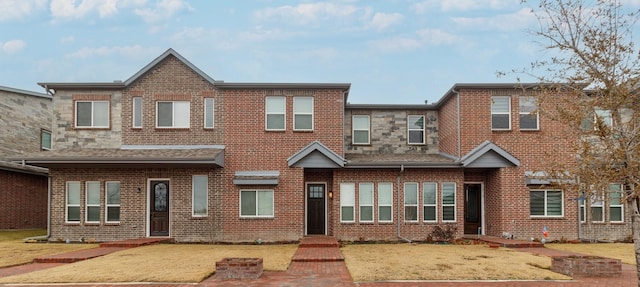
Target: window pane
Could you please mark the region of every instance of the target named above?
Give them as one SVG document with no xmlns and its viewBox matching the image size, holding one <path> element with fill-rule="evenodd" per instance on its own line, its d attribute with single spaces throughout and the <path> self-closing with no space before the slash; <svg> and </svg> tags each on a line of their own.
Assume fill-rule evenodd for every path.
<svg viewBox="0 0 640 287">
<path fill-rule="evenodd" d="M 92 222 L 99 222 L 100 220 L 100 207 L 98 206 L 88 206 L 87 209 L 87 221 Z"/>
<path fill-rule="evenodd" d="M 380 206 L 379 209 L 379 221 L 391 221 L 392 219 L 391 212 L 392 214 L 392 207 L 390 206 Z"/>
<path fill-rule="evenodd" d="M 370 121 L 369 120 L 369 116 L 365 115 L 356 115 L 354 116 L 353 117 L 353 129 L 358 130 L 369 130 Z"/>
<path fill-rule="evenodd" d="M 373 184 L 371 183 L 361 183 L 359 186 L 359 201 L 360 205 L 373 205 Z"/>
<path fill-rule="evenodd" d="M 436 184 L 434 183 L 425 183 L 423 187 L 423 190 L 424 204 L 436 204 Z"/>
<path fill-rule="evenodd" d="M 424 220 L 427 221 L 432 221 L 436 220 L 436 207 L 434 206 L 424 206 Z M 449 219 L 448 220 L 452 220 L 453 218 Z M 446 220 L 448 219 L 444 219 Z"/>
<path fill-rule="evenodd" d="M 173 105 L 174 115 L 173 113 L 174 122 L 173 126 L 176 127 L 185 128 L 190 127 L 190 103 L 188 102 L 174 102 Z"/>
<path fill-rule="evenodd" d="M 71 206 L 67 207 L 67 221 L 80 221 L 80 207 L 78 206 Z"/>
<path fill-rule="evenodd" d="M 241 215 L 246 216 L 254 216 L 257 214 L 256 207 L 256 191 L 241 191 Z"/>
<path fill-rule="evenodd" d="M 120 207 L 107 207 L 107 221 L 116 221 L 114 222 L 120 221 Z"/>
<path fill-rule="evenodd" d="M 67 204 L 72 204 L 79 205 L 80 203 L 80 183 L 78 182 L 68 182 L 67 185 Z"/>
<path fill-rule="evenodd" d="M 273 192 L 271 191 L 259 191 L 258 194 L 258 214 L 256 215 L 263 216 L 272 216 L 273 214 Z"/>
<path fill-rule="evenodd" d="M 284 114 L 285 112 L 285 98 L 283 97 L 268 97 L 266 100 L 266 112 L 269 113 L 277 113 Z"/>
<path fill-rule="evenodd" d="M 204 124 L 205 128 L 213 128 L 214 124 L 214 99 L 212 98 L 206 98 L 204 103 L 205 107 L 205 122 Z"/>
<path fill-rule="evenodd" d="M 118 182 L 108 182 L 106 183 L 107 191 L 107 204 L 120 204 L 120 183 Z"/>
<path fill-rule="evenodd" d="M 108 102 L 93 102 L 94 113 L 93 118 L 93 126 L 100 127 L 105 127 L 109 126 L 108 117 L 109 119 L 109 106 Z"/>
<path fill-rule="evenodd" d="M 41 148 L 46 150 L 50 150 L 51 148 L 51 133 L 50 131 L 42 130 L 41 135 Z"/>
<path fill-rule="evenodd" d="M 442 220 L 449 221 L 455 220 L 455 207 L 453 206 L 443 206 L 442 210 L 443 214 L 443 216 Z"/>
<path fill-rule="evenodd" d="M 538 100 L 534 97 L 528 96 L 520 96 L 518 100 L 519 100 L 519 112 L 522 113 L 532 113 L 536 111 L 537 101 Z"/>
<path fill-rule="evenodd" d="M 537 129 L 537 114 L 521 114 L 520 117 L 520 128 L 523 129 Z"/>
<path fill-rule="evenodd" d="M 378 186 L 378 199 L 379 205 L 391 205 L 392 203 L 392 185 L 389 183 L 380 183 Z"/>
<path fill-rule="evenodd" d="M 600 222 L 604 221 L 603 216 L 603 207 L 591 207 L 592 216 L 591 220 L 593 221 Z"/>
<path fill-rule="evenodd" d="M 622 214 L 622 207 L 610 207 L 610 221 L 615 222 L 619 222 L 623 221 Z"/>
<path fill-rule="evenodd" d="M 344 183 L 340 185 L 341 192 L 340 197 L 341 205 L 344 206 L 351 206 L 355 205 L 355 185 L 351 183 Z"/>
<path fill-rule="evenodd" d="M 173 103 L 171 102 L 158 102 L 157 105 L 157 126 L 160 127 L 171 127 L 173 123 Z"/>
<path fill-rule="evenodd" d="M 133 127 L 142 127 L 142 98 L 140 97 L 134 97 L 133 100 Z"/>
<path fill-rule="evenodd" d="M 363 221 L 373 221 L 373 206 L 361 206 L 360 209 L 360 220 Z"/>
<path fill-rule="evenodd" d="M 358 144 L 368 144 L 369 142 L 369 132 L 367 131 L 354 131 L 353 136 L 353 143 Z"/>
<path fill-rule="evenodd" d="M 418 144 L 424 143 L 424 132 L 422 131 L 409 131 L 409 143 Z"/>
<path fill-rule="evenodd" d="M 443 204 L 455 204 L 455 185 L 453 184 L 443 184 L 442 187 L 443 198 L 442 201 Z"/>
<path fill-rule="evenodd" d="M 538 215 L 542 216 L 545 215 L 544 209 L 545 201 L 545 192 L 543 191 L 531 191 L 530 194 L 530 215 Z"/>
<path fill-rule="evenodd" d="M 500 97 L 492 97 L 491 112 L 494 113 L 499 113 L 508 114 L 509 112 L 510 97 L 506 96 L 502 96 Z"/>
<path fill-rule="evenodd" d="M 295 124 L 294 129 L 299 130 L 311 130 L 313 127 L 313 120 L 312 115 L 295 115 L 295 120 L 294 118 Z"/>
<path fill-rule="evenodd" d="M 547 215 L 552 216 L 561 216 L 562 214 L 562 192 L 558 191 L 547 191 Z"/>
<path fill-rule="evenodd" d="M 92 112 L 92 103 L 90 102 L 77 102 L 76 121 L 77 126 L 82 127 L 88 127 L 92 126 L 91 116 Z"/>
<path fill-rule="evenodd" d="M 610 187 L 610 205 L 621 205 L 622 203 L 621 204 L 622 189 L 620 184 L 611 184 Z"/>
<path fill-rule="evenodd" d="M 418 187 L 416 183 L 408 183 L 406 184 L 405 185 L 405 195 L 404 199 L 405 201 L 405 205 L 410 204 L 417 204 L 417 197 Z"/>
<path fill-rule="evenodd" d="M 354 207 L 352 206 L 342 206 L 341 209 L 341 221 L 354 221 Z"/>
<path fill-rule="evenodd" d="M 492 117 L 492 129 L 509 129 L 509 115 L 507 114 L 493 114 Z"/>
<path fill-rule="evenodd" d="M 87 182 L 86 185 L 86 197 L 87 195 L 86 202 L 88 204 L 100 204 L 100 183 L 98 182 Z"/>
<path fill-rule="evenodd" d="M 207 195 L 208 181 L 208 176 L 193 176 L 193 215 L 207 215 L 208 201 Z"/>
<path fill-rule="evenodd" d="M 409 115 L 411 116 L 408 116 L 408 128 L 411 129 L 424 129 L 424 116 L 413 115 Z"/>
<path fill-rule="evenodd" d="M 417 209 L 418 211 L 417 206 L 405 206 L 405 221 L 416 221 L 418 220 Z"/>
<path fill-rule="evenodd" d="M 313 98 L 309 97 L 295 97 L 294 100 L 294 113 L 299 113 L 312 114 L 313 112 Z"/>
<path fill-rule="evenodd" d="M 285 115 L 283 114 L 271 114 L 267 115 L 267 129 L 280 130 L 286 129 L 285 128 Z"/>
</svg>

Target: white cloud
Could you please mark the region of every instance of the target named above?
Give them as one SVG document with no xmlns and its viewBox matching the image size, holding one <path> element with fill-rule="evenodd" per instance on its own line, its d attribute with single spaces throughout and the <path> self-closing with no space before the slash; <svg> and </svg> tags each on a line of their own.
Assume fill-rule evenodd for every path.
<svg viewBox="0 0 640 287">
<path fill-rule="evenodd" d="M 413 5 L 413 9 L 417 14 L 422 14 L 432 9 L 446 11 L 463 11 L 483 9 L 489 9 L 493 10 L 498 9 L 502 9 L 519 4 L 517 1 L 509 0 L 426 0 Z"/>
<path fill-rule="evenodd" d="M 477 30 L 496 30 L 507 31 L 520 30 L 531 26 L 536 20 L 535 16 L 531 12 L 531 8 L 523 8 L 514 13 L 497 15 L 493 17 L 485 17 L 471 18 L 459 17 L 451 19 L 462 28 L 467 28 Z"/>
<path fill-rule="evenodd" d="M 121 8 L 132 7 L 139 7 L 146 4 L 147 0 L 80 0 L 79 2 L 76 0 L 51 0 L 50 6 L 51 12 L 53 18 L 62 20 L 81 19 L 91 14 L 96 13 L 98 14 L 100 18 L 105 18 L 117 14 Z"/>
<path fill-rule="evenodd" d="M 2 11 L 0 14 L 0 21 L 19 19 L 29 15 L 35 11 L 33 10 L 44 9 L 46 6 L 47 0 L 0 0 L 0 11 Z"/>
<path fill-rule="evenodd" d="M 315 3 L 302 3 L 295 6 L 289 6 L 289 5 L 272 8 L 268 8 L 255 12 L 254 15 L 258 20 L 273 20 L 282 21 L 294 25 L 305 25 L 333 19 L 345 19 L 369 13 L 368 9 L 364 9 L 353 5 L 349 5 L 325 2 L 319 2 Z"/>
<path fill-rule="evenodd" d="M 0 42 L 0 49 L 5 53 L 9 54 L 13 54 L 24 49 L 25 46 L 26 48 L 26 44 L 27 43 L 22 40 L 9 40 L 11 41 L 3 42 L 5 43 Z"/>
<path fill-rule="evenodd" d="M 415 32 L 415 36 L 400 36 L 388 39 L 379 40 L 371 42 L 372 46 L 380 50 L 388 52 L 392 52 L 413 50 L 428 46 L 451 45 L 456 43 L 460 40 L 458 37 L 443 30 L 437 29 L 423 29 Z"/>
<path fill-rule="evenodd" d="M 145 22 L 150 23 L 156 23 L 163 20 L 170 18 L 180 11 L 183 10 L 194 10 L 191 6 L 183 0 L 161 0 L 156 2 L 155 7 L 149 8 L 143 8 L 135 9 L 134 13 L 142 18 Z"/>
<path fill-rule="evenodd" d="M 129 57 L 135 57 L 148 55 L 150 49 L 137 45 L 132 46 L 103 47 L 92 48 L 90 47 L 84 47 L 77 51 L 70 54 L 66 55 L 66 57 L 71 58 L 79 58 L 84 59 L 94 57 L 102 57 L 115 55 Z"/>
<path fill-rule="evenodd" d="M 419 36 L 420 42 L 429 45 L 447 45 L 455 43 L 458 39 L 458 37 L 452 34 L 440 29 L 423 29 L 416 32 L 417 35 Z"/>
<path fill-rule="evenodd" d="M 389 27 L 399 23 L 403 21 L 403 15 L 396 13 L 376 13 L 373 17 L 369 25 L 368 26 L 378 31 L 381 31 Z"/>
<path fill-rule="evenodd" d="M 64 37 L 60 39 L 60 43 L 64 44 L 71 43 L 75 42 L 75 40 L 74 36 L 67 36 L 65 37 Z"/>
</svg>

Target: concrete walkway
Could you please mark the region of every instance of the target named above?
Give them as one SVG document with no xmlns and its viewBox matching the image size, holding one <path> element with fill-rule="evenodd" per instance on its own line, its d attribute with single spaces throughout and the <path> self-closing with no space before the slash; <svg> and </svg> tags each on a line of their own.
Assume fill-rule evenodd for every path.
<svg viewBox="0 0 640 287">
<path fill-rule="evenodd" d="M 302 239 L 287 271 L 283 272 L 272 272 L 266 271 L 259 279 L 251 280 L 228 280 L 218 279 L 215 275 L 197 284 L 155 283 L 97 284 L 55 284 L 66 286 L 110 286 L 127 287 L 131 286 L 148 287 L 200 286 L 204 287 L 225 286 L 321 286 L 402 287 L 425 287 L 446 286 L 479 287 L 575 287 L 581 286 L 594 287 L 625 287 L 638 286 L 637 282 L 635 266 L 623 265 L 622 276 L 615 278 L 576 278 L 570 281 L 452 281 L 405 281 L 383 282 L 353 282 L 344 262 L 344 258 L 339 249 L 339 242 L 334 237 L 319 236 L 315 237 L 306 237 Z M 487 237 L 482 240 L 498 244 L 509 244 L 514 250 L 548 256 L 569 255 L 570 253 L 545 248 L 523 242 L 520 246 L 515 242 L 504 239 Z M 54 262 L 55 263 L 37 263 L 0 269 L 0 277 L 24 273 L 58 266 L 65 263 Z M 68 253 L 69 257 L 87 257 L 92 254 L 114 252 L 119 249 L 135 247 L 139 244 L 134 241 L 126 245 L 118 244 L 106 245 L 102 247 L 81 252 Z M 56 255 L 67 263 L 71 259 Z M 144 244 L 154 244 L 147 239 L 143 239 Z M 30 285 L 32 286 L 47 286 L 46 285 Z M 30 286 L 20 284 L 19 286 Z"/>
</svg>

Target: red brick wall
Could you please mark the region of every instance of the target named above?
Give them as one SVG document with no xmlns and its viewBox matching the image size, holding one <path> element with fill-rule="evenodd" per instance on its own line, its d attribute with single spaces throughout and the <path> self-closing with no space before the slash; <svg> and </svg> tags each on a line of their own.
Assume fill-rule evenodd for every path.
<svg viewBox="0 0 640 287">
<path fill-rule="evenodd" d="M 5 229 L 26 229 L 47 228 L 47 223 L 48 181 L 47 177 L 27 174 L 3 170 L 0 170 L 0 230 Z"/>
</svg>

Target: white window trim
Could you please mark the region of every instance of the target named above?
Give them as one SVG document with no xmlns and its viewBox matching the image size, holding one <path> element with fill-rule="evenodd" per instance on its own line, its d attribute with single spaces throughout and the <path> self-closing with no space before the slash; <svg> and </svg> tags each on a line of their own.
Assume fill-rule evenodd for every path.
<svg viewBox="0 0 640 287">
<path fill-rule="evenodd" d="M 444 201 L 444 193 L 442 195 L 442 202 L 441 200 L 442 208 L 441 208 L 444 212 L 444 207 L 453 207 L 454 215 L 452 220 L 445 220 L 444 217 L 444 213 L 442 216 L 442 222 L 456 222 L 457 220 L 457 184 L 454 182 L 443 182 L 441 188 L 441 190 L 443 193 L 445 189 L 444 186 L 447 185 L 453 185 L 453 195 L 454 199 L 453 204 L 445 204 Z"/>
<path fill-rule="evenodd" d="M 45 129 L 41 129 L 40 137 L 41 143 L 40 142 L 41 150 L 51 150 L 52 146 L 53 139 L 52 138 L 52 132 L 49 130 Z M 49 137 L 49 147 L 45 147 L 44 144 L 45 143 L 43 135 L 48 133 Z"/>
<path fill-rule="evenodd" d="M 380 217 L 380 210 L 378 210 L 378 222 L 385 223 L 393 222 L 393 183 L 389 182 L 382 182 L 378 183 L 378 209 L 380 209 L 380 207 L 390 207 L 390 214 L 391 218 L 388 220 L 381 220 Z M 381 203 L 380 190 L 382 185 L 388 185 L 389 187 L 389 196 L 390 196 L 388 204 L 383 204 Z"/>
<path fill-rule="evenodd" d="M 520 111 L 520 104 L 518 108 L 519 109 L 519 113 L 520 119 L 519 117 L 520 126 L 520 130 L 529 131 L 539 131 L 540 129 L 540 125 L 539 118 L 540 120 L 539 114 L 537 111 L 531 112 L 526 112 Z M 522 128 L 520 120 L 522 115 L 532 116 L 530 115 L 535 114 L 536 124 L 536 128 Z M 532 98 L 536 109 L 537 109 L 538 101 L 537 103 L 537 98 L 536 98 L 532 96 L 519 96 L 518 99 L 519 103 L 524 98 Z"/>
<path fill-rule="evenodd" d="M 438 211 L 439 213 L 438 204 L 438 186 L 437 182 L 424 182 L 423 185 L 423 222 L 427 222 L 431 223 L 439 221 L 438 220 Z M 426 202 L 426 198 L 424 194 L 426 190 L 425 186 L 428 185 L 433 185 L 435 188 L 435 202 L 432 204 L 427 204 Z M 431 206 L 435 208 L 435 219 L 431 220 L 426 220 L 426 215 L 424 211 L 424 207 L 431 207 Z"/>
<path fill-rule="evenodd" d="M 203 125 L 204 129 L 214 129 L 215 125 L 215 99 L 213 98 L 204 98 L 203 102 L 204 108 L 203 121 Z M 207 124 L 207 114 L 211 112 L 211 124 L 209 127 Z M 210 100 L 211 104 L 210 111 L 208 107 L 209 105 L 207 104 Z"/>
<path fill-rule="evenodd" d="M 374 183 L 370 182 L 362 182 L 364 183 L 359 183 L 359 187 L 358 191 L 359 197 L 358 196 L 359 202 L 359 221 L 362 222 L 369 223 L 373 223 L 375 220 L 374 199 L 374 195 L 375 191 L 374 187 Z M 361 192 L 363 185 L 369 185 L 371 189 L 371 193 L 370 204 L 363 204 L 363 195 Z M 362 217 L 362 207 L 371 207 L 371 220 L 363 220 Z"/>
<path fill-rule="evenodd" d="M 75 100 L 75 109 L 74 113 L 75 118 L 74 120 L 75 128 L 82 129 L 102 129 L 109 128 L 110 124 L 110 101 L 102 100 Z M 78 126 L 78 103 L 91 103 L 91 126 Z M 94 115 L 95 117 L 94 104 L 97 103 L 107 103 L 106 111 L 107 119 L 107 126 L 98 126 L 94 124 Z"/>
<path fill-rule="evenodd" d="M 312 97 L 294 97 L 293 100 L 293 130 L 296 131 L 313 131 L 314 129 L 314 98 Z M 307 129 L 302 129 L 296 128 L 296 115 L 310 115 L 311 117 L 311 128 Z M 296 100 L 300 100 L 298 99 L 310 99 L 311 101 L 311 112 L 309 113 L 297 112 L 296 109 Z"/>
<path fill-rule="evenodd" d="M 613 205 L 611 200 L 609 200 L 609 219 L 611 223 L 623 223 L 625 222 L 624 203 L 622 200 L 622 198 L 624 194 L 624 186 L 621 184 L 614 184 L 620 186 L 620 191 L 621 195 L 620 204 L 618 205 Z M 617 208 L 619 207 L 621 212 L 620 221 L 615 221 L 611 220 L 611 207 L 615 207 Z M 609 189 L 609 193 L 612 193 L 611 192 Z M 610 194 L 609 194 L 609 198 L 610 198 Z"/>
<path fill-rule="evenodd" d="M 85 223 L 100 223 L 100 218 L 96 221 L 90 221 L 89 218 L 89 207 L 98 207 L 99 210 L 101 206 L 100 201 L 101 196 L 100 191 L 101 191 L 100 182 L 98 181 L 86 181 L 85 184 L 85 213 L 84 220 L 85 218 Z M 97 182 L 98 187 L 97 192 L 98 190 L 98 200 L 99 200 L 97 204 L 90 204 L 89 201 L 89 190 L 90 192 L 89 185 L 92 184 L 96 184 Z M 101 212 L 98 212 L 99 217 L 100 216 Z"/>
<path fill-rule="evenodd" d="M 353 183 L 341 183 L 340 186 L 340 222 L 343 223 L 354 223 L 356 219 L 355 214 L 355 184 Z M 343 194 L 344 196 L 344 188 L 342 188 L 346 186 L 350 186 L 350 190 L 349 191 L 353 193 L 353 204 L 351 205 L 346 205 L 344 200 Z M 352 207 L 352 216 L 353 220 L 343 220 L 343 207 Z"/>
<path fill-rule="evenodd" d="M 371 117 L 368 115 L 353 115 L 352 118 L 352 144 L 355 145 L 368 145 L 370 144 L 371 134 Z M 363 118 L 366 117 L 368 125 L 366 130 L 364 129 L 356 129 L 355 124 L 355 119 L 358 118 Z M 355 132 L 358 131 L 366 131 L 367 133 L 367 141 L 365 142 L 360 142 L 356 143 L 355 140 Z"/>
<path fill-rule="evenodd" d="M 209 180 L 208 175 L 193 175 L 192 178 L 192 217 L 206 217 L 210 214 L 208 214 L 209 208 L 209 199 L 208 201 L 209 195 Z M 196 182 L 196 177 L 203 177 L 206 179 L 205 184 L 206 184 L 204 192 L 205 192 L 205 200 L 206 198 L 205 207 L 205 213 L 203 214 L 196 214 L 195 206 L 196 202 L 196 187 L 195 180 Z"/>
<path fill-rule="evenodd" d="M 133 97 L 132 100 L 132 128 L 142 128 L 143 126 L 143 113 L 144 115 L 143 108 L 143 98 L 141 97 Z M 140 121 L 140 125 L 136 125 L 136 118 L 138 118 L 139 116 Z M 140 105 L 140 112 L 136 114 L 137 108 L 138 110 L 138 105 Z M 137 100 L 139 100 L 139 103 L 136 103 Z"/>
<path fill-rule="evenodd" d="M 282 131 L 286 130 L 286 97 L 282 96 L 267 96 L 269 97 L 265 97 L 265 130 L 268 131 Z M 283 115 L 283 128 L 279 129 L 273 129 L 268 128 L 268 115 L 271 115 L 269 114 L 278 115 Z M 277 99 L 275 98 L 283 99 L 283 109 L 282 113 L 278 113 L 270 112 L 267 109 L 267 102 L 271 99 Z"/>
<path fill-rule="evenodd" d="M 239 217 L 242 218 L 274 218 L 275 216 L 275 211 L 274 213 L 275 205 L 275 194 L 273 189 L 241 189 L 239 195 Z M 241 195 L 243 191 L 245 191 L 249 192 L 254 191 L 256 195 L 256 215 L 242 215 L 242 197 Z M 269 215 L 258 215 L 259 206 L 260 202 L 258 201 L 259 195 L 258 197 L 259 192 L 270 192 L 272 195 L 271 214 Z"/>
<path fill-rule="evenodd" d="M 564 192 L 563 190 L 549 189 L 530 189 L 530 191 L 528 192 L 535 191 L 543 191 L 545 192 L 544 201 L 544 215 L 531 215 L 530 213 L 530 218 L 563 218 L 564 216 Z M 561 200 L 561 215 L 548 215 L 548 195 L 547 197 L 548 192 L 560 192 Z"/>
<path fill-rule="evenodd" d="M 81 182 L 79 181 L 67 181 L 65 185 L 65 223 L 78 224 L 79 224 L 82 217 L 81 212 L 81 202 L 79 197 L 78 199 L 78 203 L 76 204 L 69 204 L 69 185 L 72 184 L 77 184 L 78 186 L 79 191 L 78 196 L 80 197 L 82 191 L 81 188 Z M 69 207 L 77 207 L 80 211 L 80 215 L 78 220 L 76 221 L 69 221 L 69 215 L 68 213 Z"/>
<path fill-rule="evenodd" d="M 122 195 L 122 186 L 119 181 L 106 181 L 105 184 L 105 209 L 104 213 L 105 219 L 105 223 L 120 223 L 120 220 L 116 221 L 110 221 L 108 216 L 108 212 L 109 208 L 113 208 L 116 207 L 121 208 L 121 203 L 116 204 L 110 203 L 109 204 L 108 197 L 108 189 L 109 185 L 116 183 L 120 184 L 120 199 Z M 119 216 L 120 219 L 122 214 L 122 213 L 120 208 Z"/>
<path fill-rule="evenodd" d="M 420 217 L 419 202 L 420 186 L 418 182 L 405 182 L 404 185 L 403 195 L 404 211 L 403 216 L 404 214 L 404 221 L 407 222 L 419 222 Z M 406 195 L 407 185 L 412 185 L 415 184 L 416 188 L 416 203 L 414 204 L 407 204 L 406 201 Z M 414 220 L 407 220 L 406 215 L 406 208 L 408 207 L 415 207 L 416 213 L 416 219 Z"/>
<path fill-rule="evenodd" d="M 591 221 L 595 223 L 602 223 L 606 222 L 605 213 L 605 201 L 604 194 L 599 192 L 598 192 L 591 194 L 590 203 L 590 209 L 589 207 L 591 217 Z M 593 210 L 594 206 L 596 208 L 600 208 L 601 216 L 601 220 L 596 221 L 594 218 L 593 214 L 594 214 Z"/>
<path fill-rule="evenodd" d="M 156 114 L 155 125 L 157 129 L 186 129 L 190 128 L 191 114 L 191 102 L 189 101 L 156 101 Z M 172 103 L 172 122 L 171 126 L 159 126 L 159 103 Z M 189 108 L 189 113 L 186 126 L 176 126 L 176 107 L 175 103 L 187 103 Z"/>
<path fill-rule="evenodd" d="M 491 106 L 490 104 L 491 111 L 491 118 L 490 119 L 491 129 L 495 131 L 508 131 L 512 129 L 512 122 L 511 113 L 512 109 L 511 105 L 511 96 L 492 96 L 491 99 Z M 493 111 L 494 98 L 508 98 L 508 112 L 506 113 L 498 113 Z M 496 115 L 502 115 L 507 114 L 508 116 L 508 121 L 509 125 L 508 128 L 494 128 L 493 125 L 493 117 L 494 113 Z"/>
<path fill-rule="evenodd" d="M 407 144 L 410 145 L 425 145 L 426 143 L 426 117 L 423 115 L 419 115 L 415 114 L 413 115 L 407 115 Z M 410 128 L 410 123 L 409 118 L 414 116 L 417 117 L 421 117 L 423 122 L 423 126 L 422 129 Z M 411 131 L 422 131 L 422 141 L 419 143 L 413 143 L 409 140 L 411 139 L 410 134 Z"/>
</svg>

